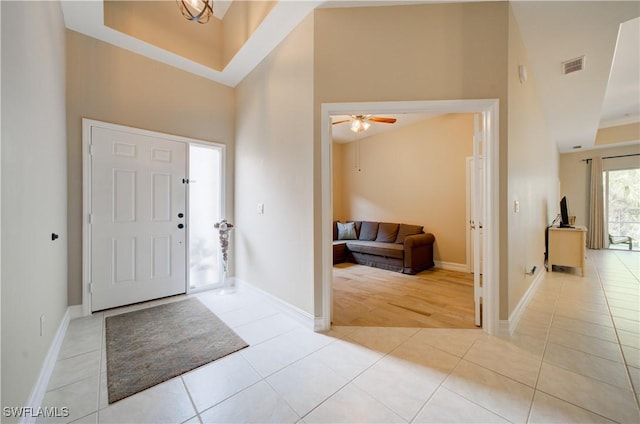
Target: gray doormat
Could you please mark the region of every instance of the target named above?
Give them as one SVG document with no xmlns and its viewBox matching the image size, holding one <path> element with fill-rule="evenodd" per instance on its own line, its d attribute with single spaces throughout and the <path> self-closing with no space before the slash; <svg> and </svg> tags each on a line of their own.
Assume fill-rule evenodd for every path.
<svg viewBox="0 0 640 424">
<path fill-rule="evenodd" d="M 110 404 L 244 348 L 249 345 L 197 299 L 192 298 L 106 318 L 106 341 L 108 400 Z"/>
</svg>

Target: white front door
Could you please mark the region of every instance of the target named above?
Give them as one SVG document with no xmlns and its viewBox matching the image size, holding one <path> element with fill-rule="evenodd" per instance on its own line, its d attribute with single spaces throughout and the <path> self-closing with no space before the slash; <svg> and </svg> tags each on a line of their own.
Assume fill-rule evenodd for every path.
<svg viewBox="0 0 640 424">
<path fill-rule="evenodd" d="M 91 162 L 90 236 L 91 284 L 91 310 L 95 311 L 177 294 L 186 292 L 186 186 L 183 180 L 186 176 L 186 143 L 95 126 L 91 130 L 90 158 Z"/>
</svg>

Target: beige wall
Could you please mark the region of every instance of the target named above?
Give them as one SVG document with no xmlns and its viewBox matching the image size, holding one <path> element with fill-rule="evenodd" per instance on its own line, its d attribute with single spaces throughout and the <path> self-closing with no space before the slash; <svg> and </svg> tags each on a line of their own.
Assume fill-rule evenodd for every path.
<svg viewBox="0 0 640 424">
<path fill-rule="evenodd" d="M 568 153 L 560 155 L 560 196 L 566 196 L 570 215 L 576 215 L 576 225 L 588 226 L 588 221 L 589 215 L 588 211 L 589 195 L 589 179 L 590 165 L 584 159 L 596 157 L 605 157 L 632 154 L 640 154 L 640 143 L 628 146 L 620 147 L 614 147 Z M 640 166 L 640 157 L 632 157 L 624 159 L 631 165 Z M 613 160 L 604 160 L 603 168 L 612 166 L 612 162 L 620 162 L 614 158 Z M 629 163 L 632 161 L 636 163 Z"/>
<path fill-rule="evenodd" d="M 65 28 L 59 2 L 4 2 L 0 3 L 2 11 L 1 37 L 2 41 L 2 135 L 2 222 L 1 226 L 2 248 L 1 363 L 2 406 L 19 407 L 25 405 L 38 377 L 50 345 L 67 308 L 67 217 L 65 89 Z M 44 335 L 40 335 L 40 316 L 45 320 Z M 61 237 L 54 242 L 50 239 L 53 232 Z M 3 416 L 2 422 L 14 420 Z"/>
<path fill-rule="evenodd" d="M 360 8 L 317 9 L 315 14 L 314 114 L 315 118 L 314 151 L 315 163 L 314 182 L 315 204 L 321 205 L 320 130 L 320 113 L 322 102 L 339 102 L 420 100 L 497 98 L 500 102 L 500 238 L 501 284 L 506 286 L 507 240 L 507 173 L 507 102 L 508 4 L 504 2 L 488 2 Z M 320 255 L 316 255 L 315 270 L 315 311 L 321 311 L 322 267 Z M 321 219 L 314 220 L 316 240 L 314 251 L 321 252 Z"/>
<path fill-rule="evenodd" d="M 334 180 L 334 204 L 342 204 L 343 220 L 364 220 L 394 222 L 423 225 L 426 231 L 435 234 L 434 257 L 436 261 L 466 265 L 466 158 L 473 155 L 472 144 L 474 128 L 474 118 L 472 114 L 447 114 L 360 140 L 360 170 L 355 168 L 356 142 L 341 145 L 342 158 L 333 164 Z M 335 186 L 341 186 L 342 190 L 335 191 Z"/>
<path fill-rule="evenodd" d="M 640 141 L 640 122 L 631 124 L 602 128 L 598 130 L 595 142 L 596 145 L 605 145 L 615 143 L 629 142 L 636 141 Z"/>
<path fill-rule="evenodd" d="M 223 62 L 222 56 L 223 48 L 223 22 L 213 16 L 205 26 L 189 21 L 182 16 L 175 1 L 132 1 L 110 0 L 104 2 L 104 24 L 116 30 L 197 62 L 216 70 L 222 70 L 228 61 Z"/>
<path fill-rule="evenodd" d="M 313 225 L 314 219 L 313 186 L 313 37 L 314 22 L 311 16 L 306 19 L 237 86 L 237 99 L 236 172 L 235 177 L 237 230 L 235 235 L 236 276 L 308 313 L 313 315 Z M 264 214 L 257 214 L 258 203 L 264 204 Z"/>
<path fill-rule="evenodd" d="M 225 15 L 223 21 L 223 32 L 222 37 L 224 42 L 223 46 L 222 57 L 224 66 L 226 66 L 245 43 L 277 3 L 277 1 L 268 1 L 264 0 L 254 1 L 233 1 Z"/>
<path fill-rule="evenodd" d="M 219 71 L 223 70 L 262 22 L 278 1 L 236 1 L 232 2 L 223 19 L 213 17 L 204 25 L 194 24 L 181 15 L 175 1 L 131 1 L 107 0 L 104 4 L 104 20 L 106 25 L 114 29 Z M 214 1 L 214 11 L 216 6 Z"/>
<path fill-rule="evenodd" d="M 530 71 L 528 81 L 522 83 L 518 80 L 518 65 L 530 66 L 514 17 L 510 14 L 508 81 L 509 85 L 508 148 L 508 167 L 506 171 L 508 178 L 508 285 L 501 285 L 501 312 L 507 310 L 510 316 L 534 280 L 544 269 L 544 240 L 545 228 L 555 217 L 558 207 L 558 152 L 549 130 L 537 92 L 535 79 Z M 525 270 L 530 271 L 533 266 L 538 267 L 535 276 L 525 275 Z M 515 202 L 519 202 L 519 212 L 515 211 Z M 501 319 L 508 318 L 501 313 Z M 504 295 L 507 290 L 508 300 Z"/>
<path fill-rule="evenodd" d="M 68 208 L 69 244 L 69 304 L 81 304 L 82 215 L 82 117 L 128 126 L 221 143 L 228 146 L 226 167 L 227 217 L 233 219 L 233 185 L 235 101 L 233 89 L 75 32 L 67 30 L 67 117 L 68 139 L 68 183 L 69 203 Z"/>
</svg>

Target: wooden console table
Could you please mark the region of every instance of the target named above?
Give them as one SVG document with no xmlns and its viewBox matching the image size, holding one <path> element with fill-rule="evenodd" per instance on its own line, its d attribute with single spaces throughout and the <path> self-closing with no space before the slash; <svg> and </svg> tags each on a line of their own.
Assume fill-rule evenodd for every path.
<svg viewBox="0 0 640 424">
<path fill-rule="evenodd" d="M 548 270 L 552 271 L 552 265 L 559 265 L 581 268 L 581 275 L 584 276 L 585 269 L 586 247 L 586 236 L 587 228 L 583 226 L 577 226 L 574 228 L 568 228 L 550 227 L 548 237 Z"/>
</svg>

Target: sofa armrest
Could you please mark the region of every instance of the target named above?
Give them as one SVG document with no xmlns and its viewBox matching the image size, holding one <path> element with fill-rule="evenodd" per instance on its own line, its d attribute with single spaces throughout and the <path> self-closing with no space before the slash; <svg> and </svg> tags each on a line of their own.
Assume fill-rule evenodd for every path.
<svg viewBox="0 0 640 424">
<path fill-rule="evenodd" d="M 411 235 L 406 237 L 404 241 L 404 246 L 405 250 L 409 248 L 409 249 L 415 246 L 419 246 L 429 244 L 433 244 L 435 240 L 434 234 L 428 233 L 423 233 L 421 234 Z"/>
<path fill-rule="evenodd" d="M 424 233 L 415 235 L 407 236 L 404 241 L 404 268 L 403 272 L 409 274 L 415 274 L 430 267 L 434 266 L 433 257 L 433 246 L 435 239 L 434 235 L 430 233 Z"/>
</svg>

